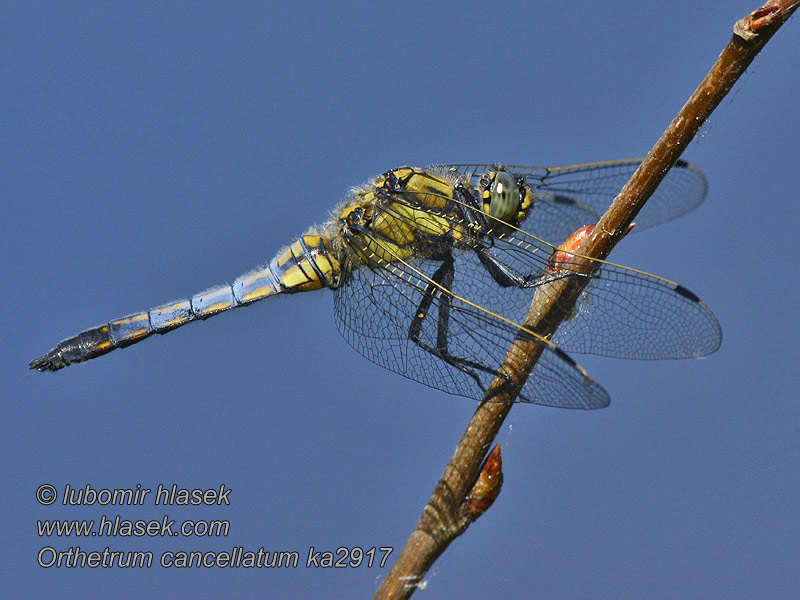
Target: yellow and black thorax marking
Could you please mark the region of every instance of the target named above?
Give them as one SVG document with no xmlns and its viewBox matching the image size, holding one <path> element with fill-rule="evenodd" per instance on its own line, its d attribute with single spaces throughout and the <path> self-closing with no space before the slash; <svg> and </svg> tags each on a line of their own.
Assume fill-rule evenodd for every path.
<svg viewBox="0 0 800 600">
<path fill-rule="evenodd" d="M 402 167 L 383 174 L 364 188 L 356 190 L 352 203 L 347 205 L 340 214 L 340 232 L 346 243 L 356 254 L 355 261 L 375 266 L 381 266 L 397 261 L 431 258 L 448 252 L 455 247 L 470 247 L 472 238 L 456 197 L 455 186 L 457 181 L 440 175 L 407 167 Z"/>
</svg>

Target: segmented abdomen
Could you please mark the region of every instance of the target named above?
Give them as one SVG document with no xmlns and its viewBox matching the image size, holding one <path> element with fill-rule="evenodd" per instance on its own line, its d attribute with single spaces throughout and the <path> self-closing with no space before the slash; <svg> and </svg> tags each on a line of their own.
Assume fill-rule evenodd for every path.
<svg viewBox="0 0 800 600">
<path fill-rule="evenodd" d="M 309 233 L 281 251 L 269 264 L 237 278 L 232 285 L 222 285 L 197 294 L 190 298 L 173 302 L 142 312 L 130 315 L 84 331 L 61 342 L 49 352 L 30 362 L 30 368 L 42 371 L 54 371 L 69 365 L 85 361 L 140 341 L 155 333 L 162 334 L 195 320 L 201 320 L 231 309 L 249 304 L 277 294 L 307 291 L 331 286 L 339 277 L 339 262 L 330 254 L 323 237 Z"/>
</svg>

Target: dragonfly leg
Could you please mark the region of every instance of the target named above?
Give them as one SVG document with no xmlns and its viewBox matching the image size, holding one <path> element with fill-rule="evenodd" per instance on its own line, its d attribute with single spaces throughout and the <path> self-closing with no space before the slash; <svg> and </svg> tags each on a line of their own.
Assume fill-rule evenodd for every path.
<svg viewBox="0 0 800 600">
<path fill-rule="evenodd" d="M 498 285 L 502 287 L 534 287 L 530 282 L 535 282 L 540 278 L 540 274 L 524 276 L 519 274 L 490 253 L 489 249 L 493 239 L 489 236 L 481 236 L 481 240 L 474 249 L 480 261 Z M 477 231 L 483 231 L 489 227 L 485 217 L 482 217 L 479 206 L 473 195 L 460 184 L 454 190 L 459 201 L 456 205 L 460 217 L 464 222 Z"/>
<path fill-rule="evenodd" d="M 491 237 L 482 237 L 474 250 L 482 264 L 499 286 L 506 287 L 529 288 L 538 285 L 544 273 L 540 272 L 527 275 L 522 275 L 501 261 L 490 252 L 492 241 Z M 480 231 L 488 226 L 484 218 L 479 218 L 480 212 L 473 196 L 462 186 L 457 186 L 455 190 L 457 196 L 460 201 L 457 205 L 460 217 L 470 226 Z"/>
<path fill-rule="evenodd" d="M 498 285 L 502 287 L 533 288 L 554 281 L 568 277 L 579 276 L 583 277 L 589 275 L 575 271 L 567 270 L 552 272 L 545 270 L 532 274 L 524 275 L 520 274 L 491 254 L 486 246 L 478 246 L 475 251 L 480 261 Z"/>
<path fill-rule="evenodd" d="M 539 274 L 525 276 L 521 275 L 503 263 L 490 253 L 487 247 L 482 246 L 478 246 L 475 251 L 481 263 L 486 269 L 498 285 L 502 287 L 515 287 L 519 288 L 532 287 L 531 283 L 540 280 Z"/>
<path fill-rule="evenodd" d="M 481 371 L 496 377 L 508 379 L 505 374 L 474 361 L 451 354 L 448 347 L 450 316 L 452 308 L 452 296 L 449 292 L 454 280 L 454 258 L 449 254 L 431 277 L 431 281 L 426 288 L 422 300 L 418 306 L 408 332 L 409 338 L 422 349 L 430 353 L 473 378 L 481 389 L 485 389 L 477 371 Z M 435 347 L 422 340 L 420 336 L 424 322 L 428 315 L 437 293 L 439 297 L 437 323 L 437 338 Z"/>
</svg>

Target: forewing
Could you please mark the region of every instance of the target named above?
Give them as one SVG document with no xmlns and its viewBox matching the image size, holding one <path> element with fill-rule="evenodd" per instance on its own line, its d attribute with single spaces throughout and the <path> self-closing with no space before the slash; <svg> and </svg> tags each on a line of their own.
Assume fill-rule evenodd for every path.
<svg viewBox="0 0 800 600">
<path fill-rule="evenodd" d="M 551 261 L 555 247 L 522 231 L 513 231 L 501 237 L 490 237 L 485 240 L 485 253 L 528 282 L 528 286 L 500 287 L 475 256 L 475 250 L 464 254 L 462 270 L 481 274 L 467 278 L 472 282 L 464 292 L 473 302 L 517 322 L 524 318 L 535 292 L 546 293 L 547 287 L 540 284 L 555 278 L 590 278 L 569 316 L 551 338 L 565 352 L 595 354 L 609 357 L 646 360 L 702 357 L 713 353 L 721 344 L 721 329 L 715 316 L 708 306 L 689 290 L 669 280 L 612 263 L 593 261 L 597 268 L 592 275 L 587 275 L 585 267 L 577 269 L 561 263 L 554 271 Z M 455 288 L 460 284 L 457 272 Z"/>
<path fill-rule="evenodd" d="M 516 176 L 524 177 L 535 193 L 534 207 L 519 228 L 556 245 L 583 225 L 597 222 L 641 162 L 641 158 L 552 168 L 509 165 L 503 167 Z M 701 171 L 689 162 L 678 160 L 636 218 L 636 232 L 670 221 L 695 209 L 706 198 L 707 182 Z M 441 170 L 452 168 L 471 178 L 474 189 L 482 174 L 493 166 L 480 164 L 438 166 Z"/>
</svg>

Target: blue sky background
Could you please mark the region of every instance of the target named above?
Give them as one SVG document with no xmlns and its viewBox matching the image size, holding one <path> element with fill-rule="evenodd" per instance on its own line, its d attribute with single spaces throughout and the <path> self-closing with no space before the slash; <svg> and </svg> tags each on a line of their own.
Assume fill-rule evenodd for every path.
<svg viewBox="0 0 800 600">
<path fill-rule="evenodd" d="M 51 375 L 28 372 L 27 363 L 60 340 L 87 327 L 225 282 L 267 260 L 345 197 L 348 188 L 397 165 L 471 161 L 555 165 L 644 155 L 728 41 L 732 23 L 758 4 L 744 1 L 679 2 L 438 3 L 244 3 L 215 8 L 185 3 L 20 4 L 5 8 L 0 25 L 0 179 L 5 317 L 2 321 L 2 435 L 4 552 L 0 584 L 7 598 L 274 597 L 369 597 L 387 569 L 44 569 L 35 565 L 41 547 L 154 551 L 253 549 L 308 551 L 346 546 L 402 546 L 475 407 L 474 401 L 439 393 L 372 365 L 348 347 L 336 332 L 330 291 L 268 300 Z M 684 156 L 704 169 L 711 186 L 706 204 L 683 219 L 625 240 L 611 259 L 680 281 L 708 302 L 723 323 L 724 347 L 708 360 L 646 363 L 577 357 L 613 397 L 609 409 L 589 413 L 516 406 L 501 434 L 506 484 L 496 505 L 451 546 L 428 575 L 425 598 L 785 597 L 796 591 L 800 541 L 800 405 L 797 392 L 798 276 L 797 259 L 800 105 L 798 24 L 795 19 L 777 34 Z M 101 488 L 171 485 L 194 488 L 230 487 L 231 507 L 40 507 L 34 492 L 43 483 Z M 227 538 L 38 538 L 35 521 L 47 518 L 99 519 L 103 514 L 131 519 L 229 519 Z"/>
</svg>

